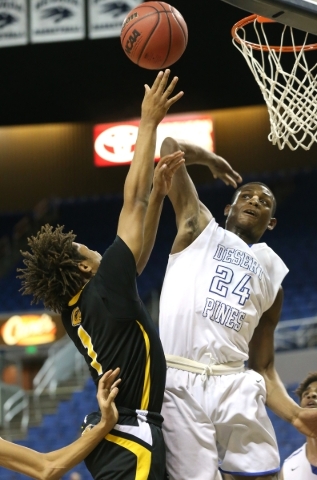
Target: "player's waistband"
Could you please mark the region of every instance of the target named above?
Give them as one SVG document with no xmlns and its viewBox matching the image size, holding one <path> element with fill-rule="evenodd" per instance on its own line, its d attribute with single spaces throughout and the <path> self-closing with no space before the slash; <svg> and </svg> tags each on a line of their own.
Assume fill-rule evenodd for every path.
<svg viewBox="0 0 317 480">
<path fill-rule="evenodd" d="M 134 410 L 124 407 L 117 406 L 117 408 L 119 415 L 119 419 L 118 424 L 122 419 L 124 423 L 124 417 L 134 417 L 141 421 L 142 421 L 161 427 L 164 420 L 163 416 L 157 412 L 153 412 L 145 410 Z"/>
<path fill-rule="evenodd" d="M 169 367 L 185 371 L 202 375 L 202 379 L 204 382 L 207 377 L 215 375 L 226 375 L 239 373 L 245 371 L 244 362 L 242 361 L 229 362 L 222 364 L 215 364 L 215 359 L 212 358 L 211 354 L 209 354 L 210 358 L 209 364 L 206 364 L 199 362 L 183 357 L 169 354 L 165 354 L 167 365 Z"/>
</svg>

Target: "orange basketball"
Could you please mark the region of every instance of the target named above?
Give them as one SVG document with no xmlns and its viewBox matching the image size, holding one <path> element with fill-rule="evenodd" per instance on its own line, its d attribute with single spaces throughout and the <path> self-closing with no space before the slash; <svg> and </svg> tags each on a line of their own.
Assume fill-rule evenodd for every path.
<svg viewBox="0 0 317 480">
<path fill-rule="evenodd" d="M 173 7 L 166 3 L 158 1 L 150 1 L 139 5 L 129 12 L 123 23 L 121 33 L 121 44 L 124 51 L 131 61 L 144 68 L 156 70 L 165 68 L 175 63 L 182 55 L 186 49 L 188 38 L 188 32 L 186 22 L 180 13 Z"/>
</svg>

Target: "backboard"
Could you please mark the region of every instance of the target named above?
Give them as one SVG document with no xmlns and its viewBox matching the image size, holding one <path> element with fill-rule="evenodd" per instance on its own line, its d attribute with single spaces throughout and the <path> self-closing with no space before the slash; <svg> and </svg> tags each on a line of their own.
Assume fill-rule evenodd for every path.
<svg viewBox="0 0 317 480">
<path fill-rule="evenodd" d="M 222 0 L 245 11 L 276 20 L 274 21 L 317 35 L 317 0 Z"/>
</svg>

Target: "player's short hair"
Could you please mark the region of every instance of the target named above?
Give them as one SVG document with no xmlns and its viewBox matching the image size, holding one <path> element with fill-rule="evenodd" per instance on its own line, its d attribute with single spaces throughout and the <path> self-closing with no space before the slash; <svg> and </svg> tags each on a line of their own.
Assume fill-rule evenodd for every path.
<svg viewBox="0 0 317 480">
<path fill-rule="evenodd" d="M 20 290 L 23 295 L 34 295 L 31 304 L 38 304 L 41 300 L 45 307 L 56 312 L 60 313 L 67 304 L 70 299 L 81 289 L 85 281 L 78 267 L 79 261 L 85 259 L 78 251 L 73 242 L 76 236 L 72 231 L 65 233 L 63 231 L 64 226 L 57 226 L 55 229 L 47 223 L 35 236 L 31 236 L 28 240 L 30 251 L 20 252 L 24 258 L 23 262 L 27 268 L 18 268 L 17 271 L 21 274 L 16 277 L 22 279 L 22 287 Z"/>
<path fill-rule="evenodd" d="M 248 185 L 257 184 L 257 185 L 261 185 L 268 189 L 271 194 L 273 198 L 272 213 L 272 218 L 275 214 L 277 205 L 276 199 L 271 189 L 265 184 L 261 182 L 256 181 L 252 181 L 240 186 L 235 192 L 231 200 L 231 204 L 234 203 L 235 200 L 238 194 L 242 189 Z"/>
<path fill-rule="evenodd" d="M 303 394 L 311 383 L 316 382 L 317 382 L 317 372 L 312 372 L 314 373 L 309 373 L 309 374 L 302 382 L 295 391 L 295 392 L 301 401 Z"/>
</svg>

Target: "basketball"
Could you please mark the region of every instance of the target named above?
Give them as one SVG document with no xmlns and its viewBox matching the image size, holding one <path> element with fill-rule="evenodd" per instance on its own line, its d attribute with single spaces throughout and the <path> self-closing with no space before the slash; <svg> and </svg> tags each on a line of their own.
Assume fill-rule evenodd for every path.
<svg viewBox="0 0 317 480">
<path fill-rule="evenodd" d="M 130 60 L 139 66 L 143 68 L 155 70 L 163 69 L 175 63 L 182 55 L 186 49 L 188 38 L 188 31 L 186 23 L 180 12 L 170 5 L 166 3 L 158 1 L 150 1 L 139 5 L 129 12 L 123 23 L 121 33 L 121 44 L 124 51 Z"/>
</svg>

